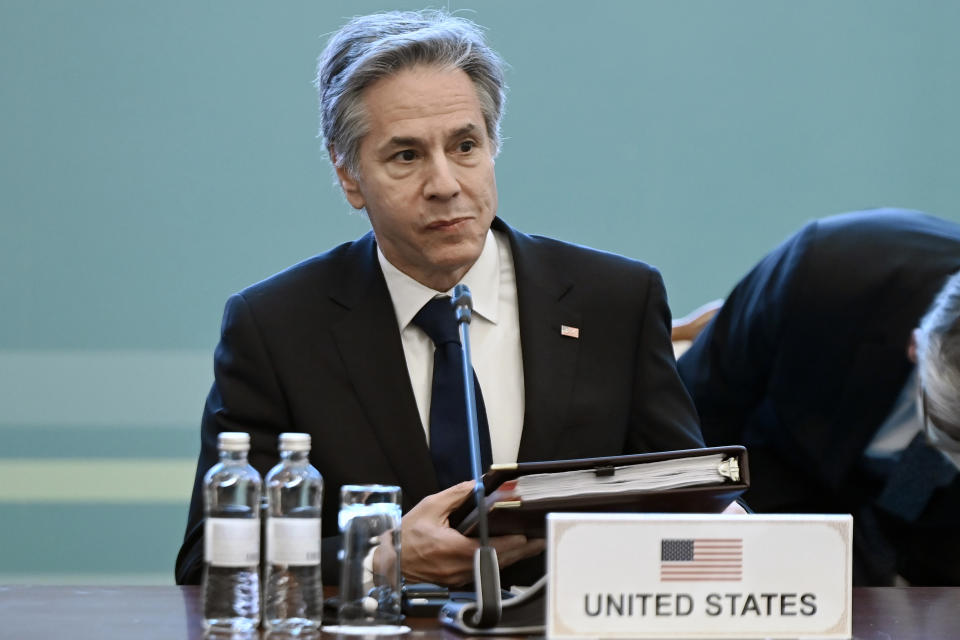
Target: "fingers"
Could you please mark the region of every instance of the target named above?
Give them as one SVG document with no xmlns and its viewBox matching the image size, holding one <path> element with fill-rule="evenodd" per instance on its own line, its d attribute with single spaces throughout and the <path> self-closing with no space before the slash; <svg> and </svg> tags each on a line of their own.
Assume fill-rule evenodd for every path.
<svg viewBox="0 0 960 640">
<path fill-rule="evenodd" d="M 545 539 L 537 538 L 529 539 L 521 535 L 511 535 L 491 538 L 490 543 L 497 551 L 498 563 L 501 568 L 508 566 L 518 561 L 541 553 L 545 548 Z"/>
<path fill-rule="evenodd" d="M 510 551 L 498 556 L 498 561 L 501 568 L 509 566 L 523 559 L 537 555 L 543 552 L 545 548 L 545 539 L 533 539 L 521 547 Z"/>
<path fill-rule="evenodd" d="M 434 525 L 413 527 L 403 531 L 403 541 L 402 564 L 404 576 L 410 581 L 428 582 L 446 585 L 460 585 L 472 579 L 474 550 L 478 547 L 478 543 L 449 528 Z"/>
<path fill-rule="evenodd" d="M 402 572 L 408 581 L 428 582 L 456 587 L 473 580 L 474 551 L 480 546 L 476 539 L 466 537 L 448 526 L 447 517 L 470 493 L 474 486 L 473 481 L 467 481 L 425 498 L 402 518 Z M 541 553 L 546 546 L 543 538 L 530 539 L 522 535 L 509 535 L 490 538 L 490 544 L 496 550 L 500 567 L 505 567 L 525 558 Z"/>
<path fill-rule="evenodd" d="M 489 540 L 490 545 L 497 551 L 498 555 L 521 547 L 529 542 L 525 535 L 506 535 L 491 537 Z"/>
<path fill-rule="evenodd" d="M 447 518 L 470 494 L 474 485 L 474 480 L 459 483 L 435 494 L 428 496 L 415 506 L 411 513 L 417 510 L 421 516 L 430 518 L 438 522 L 445 522 Z"/>
<path fill-rule="evenodd" d="M 401 557 L 403 574 L 408 580 L 448 585 L 458 585 L 469 581 L 472 576 L 473 554 L 478 545 L 476 541 L 466 537 L 448 526 L 447 516 L 472 491 L 473 481 L 459 484 L 425 498 L 403 517 L 401 524 L 403 552 Z"/>
</svg>

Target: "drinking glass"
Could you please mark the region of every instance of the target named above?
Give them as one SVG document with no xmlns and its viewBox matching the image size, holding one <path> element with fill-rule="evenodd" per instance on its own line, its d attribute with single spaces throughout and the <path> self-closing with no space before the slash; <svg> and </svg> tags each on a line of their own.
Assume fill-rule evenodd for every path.
<svg viewBox="0 0 960 640">
<path fill-rule="evenodd" d="M 401 541 L 400 537 L 401 515 L 401 491 L 399 487 L 386 485 L 344 485 L 341 489 L 341 505 L 338 518 L 339 528 L 343 536 L 338 622 L 341 627 L 358 627 L 393 626 L 401 624 Z"/>
</svg>

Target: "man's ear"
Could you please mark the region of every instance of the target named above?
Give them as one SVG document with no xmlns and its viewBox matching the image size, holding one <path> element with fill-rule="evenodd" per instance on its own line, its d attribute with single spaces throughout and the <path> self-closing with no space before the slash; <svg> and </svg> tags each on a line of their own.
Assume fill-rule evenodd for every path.
<svg viewBox="0 0 960 640">
<path fill-rule="evenodd" d="M 907 357 L 913 364 L 917 364 L 917 338 L 919 330 L 917 327 L 911 333 L 907 351 Z"/>
<path fill-rule="evenodd" d="M 328 150 L 331 161 L 334 165 L 338 180 L 341 187 L 348 202 L 356 209 L 363 209 L 365 205 L 365 200 L 357 180 L 351 176 L 349 172 L 345 167 L 338 164 L 336 153 L 331 145 Z"/>
</svg>

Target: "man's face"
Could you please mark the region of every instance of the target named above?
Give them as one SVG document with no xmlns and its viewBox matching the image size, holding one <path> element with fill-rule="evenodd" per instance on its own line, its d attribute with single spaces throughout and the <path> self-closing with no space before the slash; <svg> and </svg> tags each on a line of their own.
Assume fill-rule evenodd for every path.
<svg viewBox="0 0 960 640">
<path fill-rule="evenodd" d="M 448 70 L 430 66 L 417 66 L 381 79 L 367 88 L 363 97 L 370 129 L 359 147 L 359 176 L 353 179 L 343 168 L 336 171 L 350 205 L 366 209 L 381 250 L 394 266 L 425 285 L 442 292 L 455 285 L 478 258 L 497 207 L 493 152 L 473 82 L 461 69 Z"/>
</svg>

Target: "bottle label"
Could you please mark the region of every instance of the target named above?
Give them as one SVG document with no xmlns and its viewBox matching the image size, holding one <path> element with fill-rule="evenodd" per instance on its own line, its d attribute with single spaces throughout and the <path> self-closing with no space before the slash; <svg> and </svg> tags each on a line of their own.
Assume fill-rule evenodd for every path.
<svg viewBox="0 0 960 640">
<path fill-rule="evenodd" d="M 271 564 L 278 564 L 296 566 L 312 566 L 320 564 L 321 539 L 321 518 L 295 518 L 271 517 L 267 519 L 266 544 L 267 561 Z"/>
<path fill-rule="evenodd" d="M 258 565 L 260 560 L 260 539 L 259 518 L 209 518 L 205 519 L 204 544 L 204 560 L 212 566 L 221 567 L 246 567 Z"/>
</svg>

